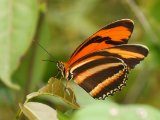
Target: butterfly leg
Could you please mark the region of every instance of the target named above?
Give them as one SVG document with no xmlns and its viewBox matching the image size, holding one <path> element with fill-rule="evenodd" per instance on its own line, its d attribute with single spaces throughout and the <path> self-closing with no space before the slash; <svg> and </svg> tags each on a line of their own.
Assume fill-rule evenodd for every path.
<svg viewBox="0 0 160 120">
<path fill-rule="evenodd" d="M 69 80 L 67 80 L 64 87 L 64 94 L 64 98 L 66 98 L 66 94 L 65 93 L 68 93 L 70 96 L 70 92 L 69 88 L 70 90 L 69 84 Z"/>
</svg>

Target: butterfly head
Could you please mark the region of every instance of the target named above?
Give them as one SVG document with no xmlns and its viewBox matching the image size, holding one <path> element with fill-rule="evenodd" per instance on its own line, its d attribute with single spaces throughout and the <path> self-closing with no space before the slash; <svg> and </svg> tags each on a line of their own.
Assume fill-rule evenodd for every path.
<svg viewBox="0 0 160 120">
<path fill-rule="evenodd" d="M 68 67 L 67 63 L 64 63 L 60 61 L 58 61 L 57 64 L 58 69 L 61 71 L 62 76 L 68 80 L 70 80 L 74 77 L 73 76 L 68 69 Z"/>
<path fill-rule="evenodd" d="M 65 67 L 63 62 L 59 61 L 57 63 L 57 67 L 61 72 L 62 76 L 65 77 Z"/>
</svg>

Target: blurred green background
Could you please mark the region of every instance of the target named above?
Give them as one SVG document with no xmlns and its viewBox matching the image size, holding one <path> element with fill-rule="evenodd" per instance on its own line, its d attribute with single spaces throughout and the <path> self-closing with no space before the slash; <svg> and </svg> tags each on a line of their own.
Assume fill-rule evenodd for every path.
<svg viewBox="0 0 160 120">
<path fill-rule="evenodd" d="M 44 60 L 54 60 L 67 61 L 72 53 L 80 43 L 81 43 L 91 35 L 102 27 L 116 20 L 127 18 L 134 20 L 135 26 L 134 31 L 130 39 L 129 43 L 138 43 L 146 45 L 151 50 L 147 58 L 133 70 L 129 73 L 129 79 L 126 86 L 122 91 L 117 93 L 112 97 L 107 98 L 105 101 L 111 101 L 122 104 L 144 104 L 152 106 L 159 109 L 160 107 L 160 33 L 160 0 L 83 0 L 38 0 L 40 1 L 32 0 L 0 0 L 0 81 L 0 120 L 6 120 L 15 117 L 19 102 L 23 102 L 26 95 L 34 91 L 36 91 L 45 84 L 46 84 L 49 78 L 57 75 L 56 63 L 41 61 Z M 77 85 L 71 83 L 71 87 L 73 87 L 78 101 L 84 107 L 92 98 Z M 54 58 L 51 58 L 42 48 L 38 46 L 37 42 L 41 44 Z"/>
</svg>

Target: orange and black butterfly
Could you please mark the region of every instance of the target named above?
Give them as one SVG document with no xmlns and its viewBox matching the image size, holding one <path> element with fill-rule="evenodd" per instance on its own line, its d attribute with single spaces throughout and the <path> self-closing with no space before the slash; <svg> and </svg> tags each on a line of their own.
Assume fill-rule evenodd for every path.
<svg viewBox="0 0 160 120">
<path fill-rule="evenodd" d="M 138 44 L 127 44 L 130 37 L 132 33 L 134 26 L 134 24 L 132 20 L 128 19 L 123 19 L 114 22 L 104 27 L 90 37 L 86 40 L 76 49 L 67 62 L 59 62 L 57 63 L 58 69 L 60 69 L 63 76 L 68 80 L 69 80 L 73 79 L 74 81 L 94 98 L 103 99 L 109 95 L 112 95 L 117 91 L 121 90 L 122 86 L 126 85 L 127 75 L 129 73 L 130 69 L 132 69 L 142 60 L 146 57 L 148 53 L 148 49 L 146 46 Z"/>
</svg>

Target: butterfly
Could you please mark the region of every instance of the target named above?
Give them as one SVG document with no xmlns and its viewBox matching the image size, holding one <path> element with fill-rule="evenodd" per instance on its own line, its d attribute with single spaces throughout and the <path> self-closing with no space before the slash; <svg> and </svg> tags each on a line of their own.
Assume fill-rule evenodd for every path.
<svg viewBox="0 0 160 120">
<path fill-rule="evenodd" d="M 132 20 L 128 19 L 122 19 L 114 22 L 104 27 L 91 36 L 80 45 L 79 46 L 73 53 L 70 58 L 67 62 L 60 62 L 62 61 L 57 62 L 57 66 L 58 68 L 61 72 L 63 77 L 64 77 L 68 80 L 72 80 L 76 83 L 81 87 L 94 98 L 99 99 L 105 99 L 107 96 L 112 95 L 117 91 L 121 91 L 122 87 L 126 85 L 127 76 L 130 70 L 134 68 L 138 63 L 146 57 L 149 51 L 149 50 L 146 46 L 139 44 L 127 44 L 130 37 L 132 33 L 134 26 L 134 24 Z"/>
</svg>

